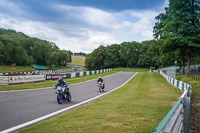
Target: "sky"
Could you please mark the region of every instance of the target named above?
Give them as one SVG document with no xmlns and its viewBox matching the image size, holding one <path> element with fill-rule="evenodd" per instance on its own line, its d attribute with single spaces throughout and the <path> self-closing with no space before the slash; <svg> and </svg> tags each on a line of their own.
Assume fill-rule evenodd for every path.
<svg viewBox="0 0 200 133">
<path fill-rule="evenodd" d="M 119 44 L 123 42 L 129 42 L 133 41 L 140 42 L 153 39 L 153 27 L 155 24 L 155 17 L 161 13 L 168 4 L 168 0 L 0 0 L 0 27 L 2 28 L 15 30 L 19 32 L 22 32 L 31 37 L 36 37 L 40 39 L 49 41 L 53 42 L 61 49 L 69 50 L 73 52 L 78 52 L 91 53 L 95 49 L 101 45 L 107 46 L 113 44 Z"/>
</svg>

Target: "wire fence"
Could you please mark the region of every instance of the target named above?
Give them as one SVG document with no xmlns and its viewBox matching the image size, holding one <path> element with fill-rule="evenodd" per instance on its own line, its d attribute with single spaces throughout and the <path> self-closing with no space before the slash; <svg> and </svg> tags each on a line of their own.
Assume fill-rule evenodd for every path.
<svg viewBox="0 0 200 133">
<path fill-rule="evenodd" d="M 196 81 L 200 82 L 200 72 L 196 71 L 198 72 L 193 73 L 195 72 L 192 73 L 192 71 L 189 76 L 192 80 L 196 80 Z"/>
</svg>

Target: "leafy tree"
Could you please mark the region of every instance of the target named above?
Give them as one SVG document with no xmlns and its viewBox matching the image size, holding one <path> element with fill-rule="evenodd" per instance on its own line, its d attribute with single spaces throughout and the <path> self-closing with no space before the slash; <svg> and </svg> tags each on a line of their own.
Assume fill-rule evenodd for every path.
<svg viewBox="0 0 200 133">
<path fill-rule="evenodd" d="M 66 50 L 61 50 L 60 52 L 59 50 L 58 63 L 63 66 L 70 62 L 70 58 L 68 57 L 70 57 L 69 52 L 65 51 Z"/>
<path fill-rule="evenodd" d="M 105 47 L 102 45 L 100 46 L 96 49 L 90 54 L 89 53 L 86 57 L 85 64 L 86 66 L 89 70 L 94 69 L 99 69 L 104 68 L 104 65 L 105 53 L 106 55 L 105 51 Z"/>
<path fill-rule="evenodd" d="M 3 44 L 4 43 L 0 42 L 0 64 L 3 64 L 4 54 L 4 49 L 5 49 Z"/>
<path fill-rule="evenodd" d="M 128 68 L 129 65 L 130 66 L 136 66 L 138 62 L 139 52 L 139 43 L 135 42 L 125 42 L 121 44 L 120 43 L 121 48 L 119 52 L 120 53 L 120 57 L 126 62 Z"/>
<path fill-rule="evenodd" d="M 182 63 L 186 55 L 187 61 L 188 71 L 188 75 L 190 71 L 191 59 L 191 58 L 195 56 L 199 53 L 200 45 L 200 14 L 200 2 L 197 0 L 169 0 L 169 6 L 170 7 L 166 8 L 165 13 L 162 13 L 156 17 L 157 21 L 157 22 L 154 27 L 154 37 L 162 43 L 163 51 L 163 52 L 168 53 L 170 52 L 179 53 L 180 58 L 179 61 L 182 60 Z"/>
<path fill-rule="evenodd" d="M 35 63 L 41 65 L 56 65 L 65 64 L 71 61 L 71 54 L 69 51 L 65 51 L 59 50 L 58 46 L 54 43 L 34 38 L 29 37 L 24 34 L 20 32 L 17 32 L 13 30 L 8 30 L 1 28 L 0 29 L 0 64 L 4 64 L 9 65 L 13 63 L 15 63 L 18 65 L 31 65 Z M 55 57 L 52 56 L 54 55 Z"/>
<path fill-rule="evenodd" d="M 104 66 L 107 67 L 116 67 L 123 66 L 125 63 L 126 62 L 122 59 L 121 59 L 119 51 L 120 49 L 120 45 L 114 44 L 110 46 L 107 46 L 105 51 L 106 53 L 104 62 Z"/>
</svg>

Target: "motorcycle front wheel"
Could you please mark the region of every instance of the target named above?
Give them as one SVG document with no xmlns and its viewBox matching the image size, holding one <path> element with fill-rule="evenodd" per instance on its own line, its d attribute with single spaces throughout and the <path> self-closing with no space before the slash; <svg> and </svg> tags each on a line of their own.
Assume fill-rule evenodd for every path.
<svg viewBox="0 0 200 133">
<path fill-rule="evenodd" d="M 101 92 L 101 86 L 99 84 L 99 92 Z"/>
</svg>

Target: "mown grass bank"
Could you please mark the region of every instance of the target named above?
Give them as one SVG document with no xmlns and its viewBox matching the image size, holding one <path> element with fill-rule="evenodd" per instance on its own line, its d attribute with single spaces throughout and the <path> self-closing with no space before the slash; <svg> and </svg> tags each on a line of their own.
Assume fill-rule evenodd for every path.
<svg viewBox="0 0 200 133">
<path fill-rule="evenodd" d="M 78 65 L 85 66 L 85 56 L 73 56 L 75 55 L 71 56 L 72 58 L 72 64 Z"/>
<path fill-rule="evenodd" d="M 48 81 L 36 82 L 32 83 L 16 84 L 10 85 L 0 86 L 0 91 L 18 90 L 31 89 L 43 88 L 48 87 L 52 87 L 56 84 L 57 80 L 46 80 Z M 89 80 L 96 79 L 100 76 L 105 76 L 110 75 L 116 73 L 118 73 L 118 71 L 113 71 L 109 72 L 99 74 L 93 75 L 92 75 L 81 77 L 68 79 L 64 79 L 69 85 L 72 84 L 82 82 Z"/>
<path fill-rule="evenodd" d="M 121 71 L 134 72 L 146 72 L 150 70 L 146 68 L 130 68 L 124 67 L 120 67 L 118 68 L 113 68 L 114 71 Z"/>
<path fill-rule="evenodd" d="M 181 92 L 177 89 L 168 84 L 158 73 L 152 73 L 144 72 L 137 75 L 125 85 L 119 89 L 103 97 L 92 102 L 62 114 L 49 120 L 47 120 L 20 131 L 20 133 L 51 133 L 49 132 L 58 133 L 121 133 L 148 133 L 152 132 L 165 116 L 180 96 Z"/>
</svg>

